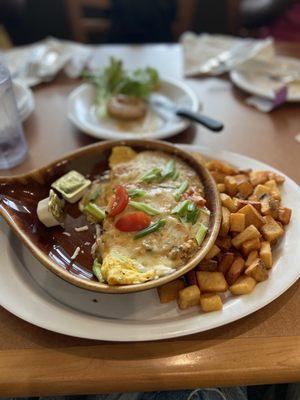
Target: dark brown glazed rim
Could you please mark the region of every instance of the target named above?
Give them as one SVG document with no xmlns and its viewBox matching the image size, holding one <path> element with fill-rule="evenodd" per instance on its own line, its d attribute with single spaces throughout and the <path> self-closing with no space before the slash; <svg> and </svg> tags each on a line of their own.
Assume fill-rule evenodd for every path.
<svg viewBox="0 0 300 400">
<path fill-rule="evenodd" d="M 121 141 L 107 141 L 94 144 L 78 149 L 51 163 L 45 166 L 27 173 L 11 177 L 4 177 L 0 178 L 0 190 L 4 188 L 8 185 L 14 185 L 17 187 L 23 185 L 30 181 L 38 182 L 42 186 L 44 185 L 45 177 L 51 175 L 51 171 L 62 165 L 67 165 L 71 162 L 76 161 L 86 161 L 85 165 L 88 165 L 89 159 L 93 156 L 108 154 L 111 149 L 115 146 L 126 145 L 130 146 L 140 151 L 145 150 L 157 150 L 175 155 L 188 163 L 198 174 L 203 184 L 207 205 L 211 212 L 209 229 L 205 239 L 199 250 L 190 258 L 186 264 L 179 268 L 176 272 L 158 279 L 138 284 L 130 285 L 112 286 L 93 280 L 74 275 L 67 270 L 63 268 L 50 258 L 48 252 L 42 249 L 34 243 L 20 222 L 20 218 L 13 210 L 3 206 L 3 196 L 0 191 L 1 198 L 0 201 L 0 213 L 16 235 L 28 248 L 31 252 L 41 263 L 41 264 L 61 278 L 70 283 L 81 288 L 97 292 L 114 293 L 125 293 L 142 291 L 160 286 L 180 277 L 195 267 L 206 255 L 213 245 L 217 237 L 219 231 L 221 220 L 221 209 L 219 195 L 215 182 L 211 175 L 205 166 L 196 158 L 192 154 L 166 142 L 146 140 L 123 140 Z"/>
</svg>

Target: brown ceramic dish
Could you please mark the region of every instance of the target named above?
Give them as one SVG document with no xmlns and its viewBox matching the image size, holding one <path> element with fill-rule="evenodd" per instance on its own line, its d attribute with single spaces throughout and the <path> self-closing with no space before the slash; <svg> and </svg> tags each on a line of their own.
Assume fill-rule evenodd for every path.
<svg viewBox="0 0 300 400">
<path fill-rule="evenodd" d="M 145 140 L 123 140 L 102 142 L 79 149 L 46 166 L 26 174 L 10 177 L 0 178 L 0 213 L 19 238 L 29 249 L 36 258 L 47 268 L 63 279 L 79 287 L 94 291 L 112 293 L 124 293 L 141 291 L 159 286 L 175 279 L 192 269 L 203 259 L 216 240 L 219 230 L 221 218 L 220 202 L 216 184 L 207 169 L 192 155 L 170 144 L 164 142 Z M 112 148 L 117 145 L 129 145 L 137 151 L 148 150 L 157 150 L 176 155 L 188 163 L 198 174 L 203 184 L 208 207 L 211 212 L 209 230 L 201 247 L 198 251 L 187 263 L 172 274 L 158 279 L 134 285 L 112 286 L 98 282 L 93 276 L 91 268 L 93 262 L 90 252 L 91 245 L 94 241 L 93 232 L 76 232 L 73 227 L 85 225 L 85 217 L 79 212 L 77 204 L 68 204 L 66 212 L 65 231 L 72 232 L 72 236 L 65 236 L 61 227 L 47 228 L 39 222 L 36 212 L 37 203 L 42 199 L 48 196 L 50 186 L 53 181 L 70 170 L 74 169 L 93 178 L 94 175 L 107 169 L 108 158 Z M 77 245 L 84 249 L 73 263 L 70 257 Z"/>
</svg>

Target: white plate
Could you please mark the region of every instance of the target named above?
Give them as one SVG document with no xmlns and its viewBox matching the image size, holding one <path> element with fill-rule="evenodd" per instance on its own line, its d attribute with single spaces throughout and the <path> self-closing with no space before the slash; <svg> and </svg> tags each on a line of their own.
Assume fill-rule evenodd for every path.
<svg viewBox="0 0 300 400">
<path fill-rule="evenodd" d="M 279 90 L 277 89 L 283 85 L 279 82 L 273 81 L 263 74 L 259 74 L 256 72 L 245 72 L 238 70 L 234 70 L 230 72 L 230 77 L 233 82 L 237 86 L 241 89 L 251 94 L 263 97 L 270 99 L 274 99 L 274 91 Z M 290 102 L 300 102 L 300 81 L 288 84 L 288 91 L 287 100 Z M 287 65 L 300 70 L 300 61 L 294 58 L 278 56 L 274 62 L 280 67 L 280 65 Z"/>
<path fill-rule="evenodd" d="M 300 230 L 300 190 L 298 185 L 286 176 L 283 193 L 283 203 L 293 209 L 293 217 L 285 236 L 274 253 L 274 264 L 268 280 L 258 285 L 250 295 L 235 297 L 227 296 L 223 310 L 203 315 L 196 306 L 184 312 L 178 310 L 175 302 L 163 305 L 159 303 L 156 290 L 139 293 L 123 295 L 98 294 L 80 289 L 65 282 L 40 265 L 26 248 L 21 245 L 3 222 L 0 225 L 0 263 L 2 270 L 0 276 L 0 304 L 14 314 L 27 321 L 44 328 L 57 332 L 78 337 L 102 340 L 123 341 L 132 341 L 155 340 L 181 336 L 211 329 L 239 319 L 263 307 L 278 297 L 292 285 L 299 277 L 300 248 L 299 244 Z M 273 169 L 265 164 L 250 158 L 226 151 L 215 151 L 204 147 L 184 146 L 189 151 L 199 151 L 208 156 L 231 162 L 240 168 Z"/>
<path fill-rule="evenodd" d="M 21 121 L 24 122 L 29 116 L 33 111 L 35 106 L 33 94 L 30 88 L 29 88 L 18 80 L 14 80 L 13 83 L 13 90 L 15 95 L 17 106 Z"/>
<path fill-rule="evenodd" d="M 181 119 L 169 113 L 159 116 L 162 120 L 160 126 L 147 132 L 130 132 L 126 126 L 119 130 L 114 127 L 110 126 L 110 120 L 106 121 L 99 119 L 94 102 L 95 92 L 94 88 L 88 84 L 82 84 L 69 95 L 68 104 L 68 116 L 74 125 L 87 134 L 100 139 L 114 139 L 147 138 L 160 139 L 172 136 L 187 128 L 190 124 L 188 120 Z M 173 79 L 162 79 L 159 93 L 165 96 L 177 104 L 193 111 L 197 111 L 199 107 L 199 102 L 197 96 L 190 88 L 180 81 Z M 150 107 L 151 112 L 157 115 L 154 110 Z"/>
</svg>

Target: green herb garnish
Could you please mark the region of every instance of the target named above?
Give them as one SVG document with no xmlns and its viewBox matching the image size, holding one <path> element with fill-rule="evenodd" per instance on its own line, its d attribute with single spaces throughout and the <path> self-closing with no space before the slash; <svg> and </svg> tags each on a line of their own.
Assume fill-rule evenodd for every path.
<svg viewBox="0 0 300 400">
<path fill-rule="evenodd" d="M 105 213 L 100 207 L 95 204 L 90 202 L 84 208 L 84 212 L 86 212 L 98 221 L 102 221 L 105 217 Z"/>
<path fill-rule="evenodd" d="M 171 214 L 174 214 L 178 216 L 182 222 L 190 223 L 193 225 L 196 223 L 199 215 L 200 210 L 199 209 L 194 202 L 193 202 L 189 200 L 185 200 L 185 201 L 179 203 L 171 212 Z"/>
<path fill-rule="evenodd" d="M 189 186 L 187 181 L 183 181 L 177 191 L 175 192 L 174 197 L 176 201 L 179 201 L 183 193 L 187 190 L 188 186 Z"/>
<path fill-rule="evenodd" d="M 172 180 L 175 181 L 178 179 L 179 175 L 180 175 L 178 170 L 175 170 L 172 176 Z"/>
<path fill-rule="evenodd" d="M 166 223 L 166 221 L 162 219 L 156 222 L 144 229 L 135 234 L 134 239 L 138 239 L 143 237 L 149 234 L 157 231 L 161 229 Z"/>
<path fill-rule="evenodd" d="M 130 201 L 129 204 L 129 205 L 138 210 L 143 211 L 148 214 L 152 216 L 157 215 L 161 213 L 161 211 L 155 208 L 148 204 L 141 202 Z"/>
<path fill-rule="evenodd" d="M 146 195 L 146 191 L 145 191 L 141 189 L 135 188 L 130 188 L 132 189 L 127 189 L 127 191 L 128 195 L 132 198 L 138 198 L 142 197 Z"/>
<path fill-rule="evenodd" d="M 200 245 L 203 241 L 207 232 L 208 228 L 204 225 L 201 223 L 199 228 L 196 234 L 195 239 L 196 240 L 198 245 Z"/>
<path fill-rule="evenodd" d="M 140 178 L 140 182 L 142 182 L 149 183 L 154 181 L 157 180 L 159 181 L 161 178 L 161 169 L 157 167 L 154 168 Z"/>
<path fill-rule="evenodd" d="M 167 164 L 163 170 L 161 174 L 161 180 L 168 179 L 166 178 L 172 177 L 175 171 L 175 164 L 174 160 L 170 160 Z"/>
</svg>

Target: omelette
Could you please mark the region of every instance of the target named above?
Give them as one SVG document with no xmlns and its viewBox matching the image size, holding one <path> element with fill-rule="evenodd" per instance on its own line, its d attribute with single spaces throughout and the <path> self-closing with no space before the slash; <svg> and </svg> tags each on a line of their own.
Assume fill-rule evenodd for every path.
<svg viewBox="0 0 300 400">
<path fill-rule="evenodd" d="M 197 174 L 187 163 L 175 156 L 159 151 L 150 151 L 135 152 L 132 148 L 125 146 L 118 146 L 113 148 L 109 161 L 109 169 L 98 180 L 93 183 L 80 202 L 80 208 L 87 216 L 91 220 L 97 224 L 96 240 L 92 248 L 94 262 L 93 271 L 98 280 L 113 285 L 125 285 L 141 283 L 170 274 L 180 267 L 199 249 L 208 229 L 210 213 L 206 207 L 202 184 Z"/>
</svg>

